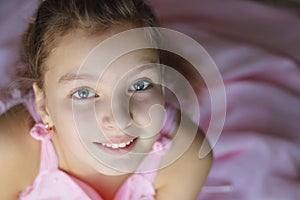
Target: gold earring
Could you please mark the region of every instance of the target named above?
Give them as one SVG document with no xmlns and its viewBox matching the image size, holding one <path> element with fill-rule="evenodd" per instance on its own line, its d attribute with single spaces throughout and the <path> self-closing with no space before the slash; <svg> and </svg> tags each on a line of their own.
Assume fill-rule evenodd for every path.
<svg viewBox="0 0 300 200">
<path fill-rule="evenodd" d="M 44 125 L 46 130 L 48 131 L 52 130 L 52 127 L 50 127 L 49 123 L 47 123 Z"/>
</svg>

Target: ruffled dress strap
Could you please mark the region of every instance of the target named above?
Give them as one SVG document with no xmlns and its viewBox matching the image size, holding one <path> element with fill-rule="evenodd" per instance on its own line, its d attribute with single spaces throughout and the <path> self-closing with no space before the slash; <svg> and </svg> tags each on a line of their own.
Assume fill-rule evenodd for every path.
<svg viewBox="0 0 300 200">
<path fill-rule="evenodd" d="M 35 139 L 41 141 L 41 146 L 40 163 L 40 167 L 39 171 L 41 172 L 47 170 L 53 170 L 58 169 L 58 160 L 52 143 L 50 139 L 53 135 L 53 131 L 47 131 L 43 123 L 36 123 L 32 129 L 31 128 L 30 135 Z"/>
<path fill-rule="evenodd" d="M 44 170 L 49 170 L 58 169 L 58 161 L 55 150 L 51 141 L 51 139 L 53 135 L 53 131 L 51 129 L 50 131 L 45 128 L 44 124 L 41 123 L 41 119 L 38 114 L 35 105 L 33 93 L 28 93 L 23 99 L 23 103 L 36 123 L 31 129 L 30 131 L 30 135 L 35 139 L 42 142 L 41 143 L 40 163 L 40 167 L 39 172 L 46 171 Z"/>
</svg>

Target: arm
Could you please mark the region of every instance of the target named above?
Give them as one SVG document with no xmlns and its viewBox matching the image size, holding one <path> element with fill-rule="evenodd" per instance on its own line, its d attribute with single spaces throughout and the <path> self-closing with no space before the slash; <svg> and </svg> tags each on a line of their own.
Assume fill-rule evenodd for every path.
<svg viewBox="0 0 300 200">
<path fill-rule="evenodd" d="M 17 106 L 0 116 L 0 185 L 0 199 L 10 200 L 14 200 L 18 198 L 18 193 L 24 190 L 28 185 L 32 184 L 33 178 L 36 175 L 38 164 L 32 160 L 39 157 L 39 147 L 35 141 L 30 138 L 29 133 L 29 127 L 31 122 L 27 112 L 24 112 L 24 108 L 21 106 Z"/>
<path fill-rule="evenodd" d="M 204 159 L 200 159 L 198 155 L 202 144 L 210 151 L 210 147 L 206 139 L 205 141 L 203 132 L 197 127 L 195 128 L 196 125 L 191 122 L 187 117 L 183 116 L 181 125 L 183 128 L 181 132 L 177 132 L 176 136 L 172 142 L 172 147 L 169 153 L 164 157 L 163 163 L 170 161 L 175 154 L 178 149 L 183 149 L 182 145 L 190 140 L 191 131 L 198 130 L 197 134 L 192 143 L 182 155 L 173 163 L 167 167 L 159 171 L 157 179 L 157 194 L 156 199 L 159 200 L 171 199 L 176 200 L 176 199 L 180 200 L 184 199 L 188 200 L 192 200 L 196 199 L 202 187 L 209 172 L 212 162 L 212 155 L 211 151 Z"/>
<path fill-rule="evenodd" d="M 17 180 L 15 176 L 15 168 L 16 164 L 15 159 L 15 147 L 16 145 L 14 141 L 12 132 L 16 131 L 15 130 L 11 128 L 11 124 L 10 120 L 12 115 L 11 111 L 9 111 L 0 116 L 0 164 L 1 162 L 0 169 L 0 199 L 6 199 L 10 200 L 13 199 L 17 199 L 17 194 L 16 185 L 15 181 L 11 181 L 13 180 Z"/>
</svg>

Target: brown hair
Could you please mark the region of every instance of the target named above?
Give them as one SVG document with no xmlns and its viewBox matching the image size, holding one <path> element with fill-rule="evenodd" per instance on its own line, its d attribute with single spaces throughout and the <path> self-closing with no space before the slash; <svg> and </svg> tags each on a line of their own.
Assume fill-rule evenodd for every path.
<svg viewBox="0 0 300 200">
<path fill-rule="evenodd" d="M 142 0 L 44 0 L 40 5 L 36 13 L 34 22 L 30 24 L 23 37 L 23 43 L 21 53 L 21 62 L 22 64 L 17 73 L 18 78 L 22 91 L 27 92 L 30 90 L 33 82 L 37 82 L 39 87 L 43 88 L 43 74 L 45 70 L 43 64 L 45 60 L 59 39 L 71 31 L 77 29 L 82 29 L 88 33 L 93 34 L 97 32 L 109 29 L 116 25 L 121 25 L 124 23 L 128 22 L 139 27 L 149 26 L 154 27 L 158 25 L 157 21 L 150 7 Z"/>
</svg>

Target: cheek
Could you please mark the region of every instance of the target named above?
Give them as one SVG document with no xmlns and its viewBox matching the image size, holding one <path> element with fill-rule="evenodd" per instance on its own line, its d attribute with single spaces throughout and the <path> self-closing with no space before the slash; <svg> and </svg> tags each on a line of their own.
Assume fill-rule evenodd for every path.
<svg viewBox="0 0 300 200">
<path fill-rule="evenodd" d="M 72 132 L 73 132 L 74 123 L 72 110 L 72 106 L 66 105 L 65 104 L 56 102 L 55 104 L 51 104 L 47 107 L 49 107 L 49 112 L 53 122 L 55 128 L 56 134 L 59 134 L 61 138 L 66 137 L 70 137 L 71 133 Z"/>
<path fill-rule="evenodd" d="M 94 107 L 92 103 L 82 103 L 75 102 L 70 105 L 62 103 L 61 105 L 56 105 L 54 116 L 54 123 L 57 131 L 61 138 L 65 140 L 65 141 L 80 140 L 88 141 L 92 140 L 96 140 L 95 133 L 100 132 L 95 113 Z"/>
<path fill-rule="evenodd" d="M 65 98 L 65 93 L 63 96 L 62 92 L 58 91 L 53 88 L 48 88 L 47 99 L 47 105 L 48 111 L 53 122 L 55 133 L 59 136 L 60 140 L 62 143 L 67 145 L 68 142 L 72 142 L 73 144 L 76 139 L 77 141 L 76 134 L 76 120 L 74 120 L 74 108 L 72 100 L 70 99 Z"/>
<path fill-rule="evenodd" d="M 86 150 L 85 145 L 89 143 L 89 141 L 94 139 L 95 135 L 95 130 L 97 127 L 97 123 L 93 123 L 92 119 L 96 118 L 90 116 L 94 116 L 94 112 L 91 111 L 94 109 L 89 109 L 88 105 L 81 105 L 77 103 L 68 102 L 64 101 L 57 101 L 56 104 L 52 104 L 50 107 L 52 117 L 55 128 L 55 133 L 59 142 L 60 147 L 63 151 L 67 157 L 74 157 L 76 154 L 76 158 L 84 162 L 88 159 Z M 71 163 L 72 162 L 67 158 Z"/>
<path fill-rule="evenodd" d="M 141 125 L 145 125 L 150 123 L 151 121 L 151 115 L 156 118 L 162 118 L 164 111 L 162 110 L 164 106 L 164 99 L 161 90 L 157 88 L 153 88 L 151 92 L 144 94 L 145 93 L 137 94 L 133 94 L 133 95 L 130 100 L 130 111 L 132 114 L 133 120 L 137 123 Z M 151 111 L 152 108 L 156 108 L 152 110 Z M 159 105 L 161 106 L 156 106 Z"/>
</svg>

